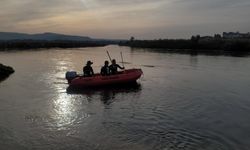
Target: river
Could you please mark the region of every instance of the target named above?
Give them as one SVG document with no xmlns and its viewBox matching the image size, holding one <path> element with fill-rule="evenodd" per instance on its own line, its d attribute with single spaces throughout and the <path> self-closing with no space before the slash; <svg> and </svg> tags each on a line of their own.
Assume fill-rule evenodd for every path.
<svg viewBox="0 0 250 150">
<path fill-rule="evenodd" d="M 0 52 L 0 63 L 12 66 L 16 72 L 0 83 L 0 149 L 17 150 L 24 150 L 31 149 L 46 150 L 50 149 L 57 150 L 65 149 L 80 150 L 109 150 L 113 149 L 126 150 L 175 150 L 179 149 L 192 150 L 248 150 L 250 146 L 250 69 L 250 57 L 213 56 L 205 55 L 193 55 L 173 53 L 146 49 L 135 49 L 111 45 L 106 47 L 90 48 L 23 50 L 19 51 Z M 64 78 L 65 72 L 71 70 L 82 71 L 82 67 L 88 59 L 94 62 L 93 67 L 95 72 L 99 72 L 104 60 L 108 60 L 107 51 L 121 64 L 120 52 L 123 52 L 125 68 L 141 68 L 144 73 L 137 86 L 129 87 L 103 88 L 94 90 L 88 89 L 76 92 L 67 90 L 67 82 Z"/>
</svg>

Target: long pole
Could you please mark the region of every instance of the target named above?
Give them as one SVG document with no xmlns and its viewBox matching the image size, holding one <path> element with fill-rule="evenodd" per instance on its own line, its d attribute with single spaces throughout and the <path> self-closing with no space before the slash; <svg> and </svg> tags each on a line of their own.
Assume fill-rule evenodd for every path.
<svg viewBox="0 0 250 150">
<path fill-rule="evenodd" d="M 124 64 L 122 52 L 120 52 L 122 61 L 123 66 L 124 68 Z"/>
<path fill-rule="evenodd" d="M 107 52 L 108 56 L 110 60 L 111 63 L 112 61 L 112 60 L 108 51 Z"/>
</svg>

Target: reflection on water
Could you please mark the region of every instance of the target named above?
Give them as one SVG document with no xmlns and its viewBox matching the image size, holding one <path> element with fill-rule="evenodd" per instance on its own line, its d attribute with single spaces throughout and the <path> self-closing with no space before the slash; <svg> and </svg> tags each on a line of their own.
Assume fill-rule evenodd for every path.
<svg viewBox="0 0 250 150">
<path fill-rule="evenodd" d="M 104 104 L 109 105 L 118 93 L 119 94 L 126 94 L 137 93 L 141 91 L 141 84 L 140 84 L 136 82 L 134 83 L 133 83 L 122 85 L 117 85 L 101 87 L 91 88 L 83 88 L 77 89 L 69 87 L 67 89 L 67 93 L 70 94 L 78 94 L 85 95 L 90 98 L 92 95 L 100 95 L 100 99 Z M 88 99 L 90 100 L 92 99 Z"/>
<path fill-rule="evenodd" d="M 190 55 L 190 64 L 195 68 L 197 66 L 198 62 L 198 58 L 195 54 L 195 57 L 194 55 Z"/>
<path fill-rule="evenodd" d="M 52 100 L 50 114 L 50 120 L 47 122 L 52 130 L 56 129 L 57 130 L 72 130 L 72 128 L 90 117 L 90 116 L 84 109 L 80 107 L 82 105 L 82 101 L 77 100 L 73 97 L 65 92 L 65 86 L 67 82 L 57 83 L 53 82 L 55 83 L 52 84 L 56 94 L 53 98 Z M 63 78 L 57 78 L 61 80 L 66 80 Z M 63 87 L 61 86 L 64 85 Z"/>
<path fill-rule="evenodd" d="M 69 97 L 62 94 L 61 95 L 57 95 L 59 96 L 55 98 L 57 99 L 54 99 L 52 104 L 54 108 L 54 110 L 52 114 L 51 115 L 52 120 L 53 118 L 53 123 L 56 123 L 54 124 L 58 130 L 64 130 L 68 127 L 74 124 L 77 118 L 77 111 L 75 105 Z"/>
<path fill-rule="evenodd" d="M 240 57 L 245 57 L 250 56 L 250 52 L 248 51 L 233 51 L 215 50 L 198 50 L 180 49 L 173 49 L 155 48 L 131 48 L 132 52 L 134 51 L 151 52 L 156 53 L 154 52 L 160 53 L 177 54 L 187 54 L 193 56 L 201 55 L 214 56 L 223 56 Z"/>
</svg>

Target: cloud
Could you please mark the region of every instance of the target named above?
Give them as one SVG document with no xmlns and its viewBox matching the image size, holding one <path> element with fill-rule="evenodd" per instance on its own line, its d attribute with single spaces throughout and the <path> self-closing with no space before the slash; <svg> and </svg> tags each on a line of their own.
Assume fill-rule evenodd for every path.
<svg viewBox="0 0 250 150">
<path fill-rule="evenodd" d="M 10 20 L 17 21 L 21 21 L 35 19 L 41 19 L 65 13 L 71 11 L 82 9 L 82 7 L 79 7 L 78 1 L 76 0 L 69 0 L 71 1 L 63 0 L 50 0 L 52 1 L 46 0 L 40 0 L 42 1 L 36 0 L 23 0 L 21 1 L 17 0 L 13 0 L 10 2 L 6 1 L 5 3 L 1 1 L 0 9 L 0 14 L 1 16 L 5 15 L 5 18 L 9 18 Z"/>
<path fill-rule="evenodd" d="M 220 31 L 231 30 L 248 31 L 250 22 L 249 16 L 250 12 L 250 0 L 191 0 L 140 0 L 0 0 L 0 29 L 6 31 L 31 32 L 48 32 L 46 31 L 74 34 L 80 34 L 100 37 L 117 38 L 127 37 L 132 34 L 137 35 L 141 37 L 152 38 L 159 36 L 159 38 L 172 36 L 173 37 L 187 37 L 196 32 L 200 32 L 210 34 Z"/>
</svg>

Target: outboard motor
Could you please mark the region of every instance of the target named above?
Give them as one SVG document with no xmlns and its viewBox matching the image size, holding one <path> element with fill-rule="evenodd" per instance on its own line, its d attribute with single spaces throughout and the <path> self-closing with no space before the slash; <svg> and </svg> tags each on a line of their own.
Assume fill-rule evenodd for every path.
<svg viewBox="0 0 250 150">
<path fill-rule="evenodd" d="M 69 84 L 73 79 L 77 77 L 77 72 L 73 71 L 68 71 L 67 73 L 66 71 L 65 77 L 68 81 Z"/>
</svg>

